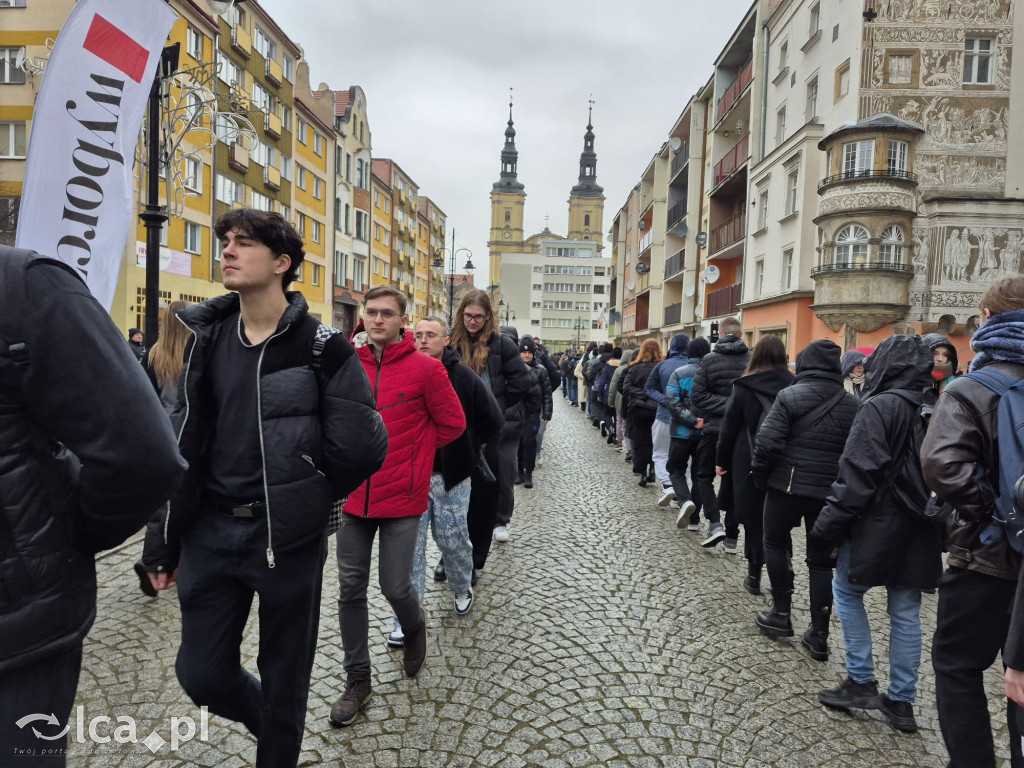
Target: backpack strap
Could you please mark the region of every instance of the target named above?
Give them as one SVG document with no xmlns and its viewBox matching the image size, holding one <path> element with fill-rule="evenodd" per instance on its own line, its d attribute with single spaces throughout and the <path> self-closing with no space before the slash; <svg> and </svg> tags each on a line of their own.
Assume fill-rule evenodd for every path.
<svg viewBox="0 0 1024 768">
<path fill-rule="evenodd" d="M 1000 397 L 1018 382 L 1000 371 L 982 369 L 965 374 L 966 378 L 974 380 L 981 384 Z"/>
<path fill-rule="evenodd" d="M 311 366 L 314 371 L 319 371 L 322 361 L 322 355 L 327 341 L 334 335 L 341 333 L 339 329 L 320 323 L 314 335 L 312 346 L 312 359 Z"/>
<path fill-rule="evenodd" d="M 814 428 L 826 415 L 830 411 L 841 401 L 846 394 L 845 388 L 840 387 L 839 391 L 835 395 L 804 415 L 794 423 L 792 428 L 786 441 L 792 441 Z"/>
</svg>

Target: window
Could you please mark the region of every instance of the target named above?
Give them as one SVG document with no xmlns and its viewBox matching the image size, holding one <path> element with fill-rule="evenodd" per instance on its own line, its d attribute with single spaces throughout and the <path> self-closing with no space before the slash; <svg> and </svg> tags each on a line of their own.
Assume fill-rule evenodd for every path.
<svg viewBox="0 0 1024 768">
<path fill-rule="evenodd" d="M 365 283 L 365 262 L 358 260 L 353 263 L 353 286 L 354 290 L 361 291 Z"/>
<path fill-rule="evenodd" d="M 296 230 L 298 231 L 299 235 L 304 237 L 305 233 L 305 228 L 306 216 L 301 213 L 296 213 L 295 222 Z"/>
<path fill-rule="evenodd" d="M 807 83 L 806 95 L 805 122 L 811 122 L 816 118 L 817 114 L 818 82 L 817 76 Z"/>
<path fill-rule="evenodd" d="M 768 189 L 767 184 L 758 191 L 758 231 L 766 228 L 768 220 Z"/>
<path fill-rule="evenodd" d="M 163 247 L 169 247 L 169 222 L 160 228 L 159 239 L 160 245 Z"/>
<path fill-rule="evenodd" d="M 798 169 L 792 169 L 787 176 L 787 195 L 785 212 L 787 216 L 796 213 L 797 209 L 798 186 L 799 174 Z"/>
<path fill-rule="evenodd" d="M 307 143 L 307 131 L 308 125 L 305 120 L 300 117 L 297 121 L 297 139 L 301 144 L 306 145 Z"/>
<path fill-rule="evenodd" d="M 788 41 L 784 41 L 779 48 L 779 60 L 777 73 L 780 74 L 784 72 L 788 67 Z"/>
<path fill-rule="evenodd" d="M 314 131 L 314 153 L 318 156 L 322 157 L 324 152 L 324 140 L 323 136 L 318 133 Z"/>
<path fill-rule="evenodd" d="M 303 274 L 304 270 L 305 262 L 299 264 L 295 274 L 295 279 L 298 283 L 303 281 Z"/>
<path fill-rule="evenodd" d="M 0 83 L 5 84 L 24 84 L 26 81 L 26 74 L 25 70 L 15 67 L 15 63 L 19 48 L 0 48 Z"/>
<path fill-rule="evenodd" d="M 190 253 L 197 254 L 201 254 L 201 242 L 202 226 L 196 223 L 185 221 L 185 229 L 184 250 Z"/>
<path fill-rule="evenodd" d="M 236 202 L 242 202 L 242 188 L 241 184 L 223 175 L 216 175 L 216 191 L 215 196 L 218 201 L 230 205 Z"/>
<path fill-rule="evenodd" d="M 316 264 L 312 264 L 312 283 L 315 287 L 320 285 L 320 265 Z"/>
<path fill-rule="evenodd" d="M 538 301 L 534 301 L 530 304 L 532 308 L 541 308 L 542 304 L 542 303 Z"/>
<path fill-rule="evenodd" d="M 589 228 L 590 224 L 590 214 L 585 214 L 584 219 L 584 226 Z"/>
<path fill-rule="evenodd" d="M 788 290 L 792 288 L 794 250 L 791 248 L 783 251 L 783 290 Z"/>
<path fill-rule="evenodd" d="M 907 173 L 907 168 L 909 145 L 907 141 L 890 140 L 888 148 L 887 167 L 890 174 L 897 175 L 903 175 Z"/>
<path fill-rule="evenodd" d="M 0 158 L 25 158 L 27 149 L 27 139 L 26 126 L 24 122 L 0 122 Z"/>
<path fill-rule="evenodd" d="M 850 62 L 848 59 L 836 69 L 835 76 L 835 102 L 843 97 L 849 92 L 850 80 Z"/>
<path fill-rule="evenodd" d="M 368 227 L 368 220 L 369 214 L 363 211 L 357 210 L 355 217 L 355 238 L 362 241 L 367 241 L 369 228 Z"/>
<path fill-rule="evenodd" d="M 764 293 L 764 273 L 765 267 L 764 258 L 758 258 L 755 263 L 754 284 L 754 298 L 760 298 Z"/>
<path fill-rule="evenodd" d="M 345 152 L 345 170 L 344 174 L 346 181 L 351 182 L 352 180 L 352 164 L 351 162 L 352 158 L 351 154 Z"/>
<path fill-rule="evenodd" d="M 843 176 L 847 178 L 863 175 L 869 176 L 873 166 L 873 160 L 874 140 L 863 140 L 854 142 L 848 142 L 843 145 Z"/>
<path fill-rule="evenodd" d="M 273 110 L 273 98 L 269 92 L 254 80 L 253 85 L 253 103 L 260 109 L 266 113 L 271 113 Z"/>
<path fill-rule="evenodd" d="M 318 177 L 314 176 L 313 181 L 313 197 L 318 200 L 322 199 L 323 191 L 323 181 Z"/>
<path fill-rule="evenodd" d="M 284 204 L 280 204 L 279 212 L 282 217 L 287 221 L 291 221 L 291 212 L 290 207 Z"/>
<path fill-rule="evenodd" d="M 259 139 L 257 139 L 252 149 L 250 159 L 254 162 L 265 167 L 268 165 L 269 151 L 269 147 Z"/>
<path fill-rule="evenodd" d="M 591 304 L 588 302 L 577 302 L 575 307 L 576 311 L 591 311 Z"/>
<path fill-rule="evenodd" d="M 785 141 L 786 125 L 786 107 L 784 106 L 777 111 L 776 130 L 776 146 L 780 146 Z"/>
<path fill-rule="evenodd" d="M 891 225 L 884 229 L 881 236 L 881 241 L 879 249 L 879 261 L 884 263 L 893 264 L 903 264 L 903 258 L 904 237 L 902 229 L 899 226 Z"/>
<path fill-rule="evenodd" d="M 593 294 L 605 294 L 605 286 L 601 285 L 593 285 Z M 584 292 L 587 286 L 580 286 L 582 290 L 579 292 Z"/>
<path fill-rule="evenodd" d="M 307 186 L 307 173 L 305 168 L 298 163 L 295 164 L 296 176 L 296 183 L 299 189 L 306 190 Z"/>
<path fill-rule="evenodd" d="M 190 56 L 198 61 L 203 61 L 203 37 L 195 28 L 190 25 L 187 29 L 187 51 Z"/>
<path fill-rule="evenodd" d="M 293 82 L 294 70 L 294 62 L 289 56 L 283 56 L 282 63 L 283 75 L 288 82 Z"/>
<path fill-rule="evenodd" d="M 346 203 L 344 209 L 344 231 L 347 236 L 351 234 L 350 224 L 351 218 L 351 208 L 350 204 Z"/>
<path fill-rule="evenodd" d="M 590 276 L 592 273 L 592 269 L 589 267 L 580 267 L 576 269 L 576 275 L 586 276 Z M 567 274 L 572 274 L 572 267 L 569 267 L 570 272 Z"/>
<path fill-rule="evenodd" d="M 365 162 L 361 159 L 357 159 L 356 168 L 356 186 L 362 189 L 366 189 L 365 184 Z"/>
<path fill-rule="evenodd" d="M 0 8 L 23 8 L 27 7 L 27 0 L 0 0 Z"/>
<path fill-rule="evenodd" d="M 810 6 L 809 13 L 809 37 L 812 37 L 820 31 L 820 23 L 821 19 L 820 8 L 820 2 L 816 2 Z"/>
<path fill-rule="evenodd" d="M 273 200 L 269 197 L 255 191 L 252 191 L 252 203 L 251 207 L 258 210 L 266 212 L 273 212 Z"/>
<path fill-rule="evenodd" d="M 259 26 L 255 26 L 253 38 L 253 46 L 265 59 L 272 60 L 276 60 L 277 56 L 277 45 Z"/>
<path fill-rule="evenodd" d="M 282 126 L 282 130 L 290 131 L 292 127 L 292 109 L 286 106 L 282 106 L 281 110 Z"/>
<path fill-rule="evenodd" d="M 386 230 L 382 230 L 382 242 L 384 246 L 390 246 L 391 240 L 391 235 L 390 231 Z"/>
<path fill-rule="evenodd" d="M 992 60 L 995 46 L 993 38 L 978 38 L 966 37 L 965 42 L 964 67 L 964 76 L 963 83 L 968 84 L 988 84 L 992 82 Z"/>
<path fill-rule="evenodd" d="M 859 225 L 852 224 L 845 227 L 837 234 L 835 242 L 835 264 L 840 265 L 853 265 L 865 263 L 867 259 L 869 234 L 865 228 Z"/>
<path fill-rule="evenodd" d="M 235 63 L 221 52 L 217 50 L 216 60 L 219 65 L 218 72 L 219 79 L 229 85 L 236 83 L 240 85 L 244 84 L 244 80 L 241 68 Z"/>
</svg>

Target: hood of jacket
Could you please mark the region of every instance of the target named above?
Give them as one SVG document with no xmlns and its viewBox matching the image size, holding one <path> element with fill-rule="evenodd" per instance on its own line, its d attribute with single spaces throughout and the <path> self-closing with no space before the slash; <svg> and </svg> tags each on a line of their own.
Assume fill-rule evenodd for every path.
<svg viewBox="0 0 1024 768">
<path fill-rule="evenodd" d="M 618 368 L 622 363 L 622 359 L 610 358 L 607 362 L 608 366 L 612 368 Z"/>
<path fill-rule="evenodd" d="M 449 372 L 458 365 L 461 361 L 455 349 L 451 346 L 447 346 L 443 349 L 441 361 L 445 368 Z"/>
<path fill-rule="evenodd" d="M 868 357 L 862 352 L 858 350 L 850 350 L 842 354 L 840 361 L 842 377 L 846 377 L 850 375 L 854 367 L 859 364 L 864 364 Z"/>
<path fill-rule="evenodd" d="M 620 363 L 622 365 L 628 365 L 635 355 L 637 354 L 638 350 L 630 349 L 624 351 Z"/>
<path fill-rule="evenodd" d="M 870 356 L 866 365 L 866 383 L 868 396 L 886 391 L 900 389 L 920 391 L 931 386 L 931 372 L 933 363 L 932 350 L 923 339 L 897 335 L 885 339 Z"/>
<path fill-rule="evenodd" d="M 746 354 L 748 350 L 747 346 L 740 338 L 733 335 L 729 335 L 721 337 L 714 347 L 713 351 L 720 354 L 733 355 L 739 355 Z"/>
<path fill-rule="evenodd" d="M 932 353 L 936 347 L 945 346 L 949 351 L 949 360 L 952 365 L 952 371 L 955 373 L 959 368 L 957 350 L 947 337 L 937 333 L 929 333 L 920 337 L 920 340 Z"/>
<path fill-rule="evenodd" d="M 520 341 L 518 332 L 516 328 L 511 326 L 506 326 L 502 325 L 504 326 L 500 326 L 500 330 L 503 335 L 507 336 L 513 340 L 518 347 Z"/>
<path fill-rule="evenodd" d="M 774 398 L 780 390 L 793 383 L 794 375 L 786 368 L 779 368 L 742 376 L 734 381 L 734 386 L 743 388 L 770 398 Z"/>
<path fill-rule="evenodd" d="M 839 346 L 830 340 L 815 340 L 796 356 L 796 366 L 797 380 L 808 378 L 832 379 L 840 383 L 842 376 L 841 361 L 841 350 Z"/>
<path fill-rule="evenodd" d="M 690 339 L 688 335 L 684 333 L 677 333 L 672 339 L 670 346 L 669 357 L 686 358 L 686 349 Z"/>
</svg>

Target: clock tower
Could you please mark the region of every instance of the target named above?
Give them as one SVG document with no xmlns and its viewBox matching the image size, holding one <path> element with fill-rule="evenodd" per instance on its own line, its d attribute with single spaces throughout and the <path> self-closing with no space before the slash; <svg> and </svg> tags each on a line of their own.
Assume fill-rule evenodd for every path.
<svg viewBox="0 0 1024 768">
<path fill-rule="evenodd" d="M 491 204 L 491 220 L 490 239 L 488 244 L 490 260 L 490 280 L 492 285 L 499 285 L 501 280 L 501 251 L 519 252 L 523 249 L 524 235 L 523 225 L 526 193 L 523 185 L 517 178 L 517 168 L 518 154 L 514 141 L 516 133 L 512 115 L 512 103 L 510 98 L 509 109 L 509 117 L 505 134 L 505 143 L 501 153 L 501 170 L 500 179 L 493 184 L 490 196 Z M 496 300 L 498 294 L 492 293 Z"/>
</svg>

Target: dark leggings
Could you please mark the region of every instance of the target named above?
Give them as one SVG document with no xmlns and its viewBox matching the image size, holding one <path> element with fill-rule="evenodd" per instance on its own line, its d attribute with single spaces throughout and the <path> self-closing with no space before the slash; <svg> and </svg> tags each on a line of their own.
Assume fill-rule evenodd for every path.
<svg viewBox="0 0 1024 768">
<path fill-rule="evenodd" d="M 793 592 L 794 574 L 792 564 L 792 532 L 803 520 L 807 534 L 811 531 L 824 504 L 823 500 L 787 494 L 773 489 L 768 489 L 764 510 L 764 551 L 767 568 L 773 591 Z M 832 604 L 831 576 L 835 563 L 832 546 L 808 539 L 806 547 L 806 561 L 810 574 L 810 604 L 814 612 Z"/>
<path fill-rule="evenodd" d="M 636 408 L 631 412 L 630 419 L 632 433 L 631 438 L 633 442 L 632 451 L 632 459 L 634 471 L 639 473 L 646 474 L 652 462 L 653 453 L 652 430 L 656 415 L 656 411 L 648 409 Z"/>
</svg>

